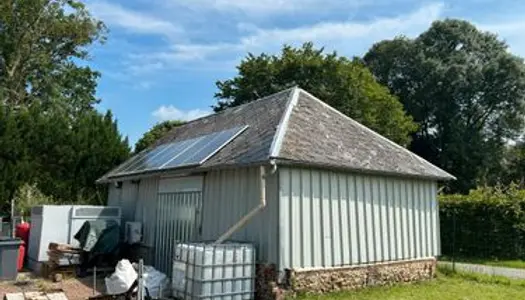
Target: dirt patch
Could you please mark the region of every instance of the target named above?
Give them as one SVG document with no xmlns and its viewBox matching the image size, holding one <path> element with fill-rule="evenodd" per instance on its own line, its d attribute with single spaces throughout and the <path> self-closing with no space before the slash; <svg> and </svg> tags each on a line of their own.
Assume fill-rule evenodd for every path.
<svg viewBox="0 0 525 300">
<path fill-rule="evenodd" d="M 103 277 L 97 278 L 96 289 L 95 293 L 93 290 L 93 277 L 77 278 L 66 278 L 61 282 L 55 283 L 50 280 L 39 278 L 29 274 L 20 274 L 16 281 L 12 281 L 0 282 L 0 299 L 2 299 L 6 293 L 10 293 L 51 290 L 62 289 L 68 298 L 70 300 L 82 300 L 87 299 L 91 296 L 95 295 L 99 295 L 105 291 L 104 281 Z"/>
</svg>

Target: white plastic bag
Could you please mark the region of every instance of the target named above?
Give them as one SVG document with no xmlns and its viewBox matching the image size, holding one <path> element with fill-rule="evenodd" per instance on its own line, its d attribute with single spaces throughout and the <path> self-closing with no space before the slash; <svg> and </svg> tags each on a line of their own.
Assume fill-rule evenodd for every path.
<svg viewBox="0 0 525 300">
<path fill-rule="evenodd" d="M 113 295 L 123 293 L 129 290 L 129 289 L 137 278 L 137 273 L 128 259 L 124 259 L 119 261 L 115 269 L 115 272 L 110 276 L 105 278 L 105 282 L 107 294 Z"/>
<path fill-rule="evenodd" d="M 153 298 L 164 298 L 170 296 L 169 287 L 169 281 L 167 276 L 163 273 L 157 270 L 151 266 L 144 266 L 144 271 L 143 275 L 144 281 L 144 287 L 148 289 L 149 295 Z M 146 295 L 146 291 L 144 291 L 144 295 Z"/>
</svg>

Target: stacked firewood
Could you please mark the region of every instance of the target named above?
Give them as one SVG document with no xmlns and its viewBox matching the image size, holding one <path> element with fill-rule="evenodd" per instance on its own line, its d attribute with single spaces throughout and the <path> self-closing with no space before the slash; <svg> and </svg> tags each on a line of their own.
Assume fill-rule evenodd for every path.
<svg viewBox="0 0 525 300">
<path fill-rule="evenodd" d="M 80 259 L 81 249 L 73 247 L 73 246 L 65 244 L 54 243 L 50 243 L 47 251 L 49 259 L 49 263 L 56 267 L 72 266 L 80 264 Z"/>
</svg>

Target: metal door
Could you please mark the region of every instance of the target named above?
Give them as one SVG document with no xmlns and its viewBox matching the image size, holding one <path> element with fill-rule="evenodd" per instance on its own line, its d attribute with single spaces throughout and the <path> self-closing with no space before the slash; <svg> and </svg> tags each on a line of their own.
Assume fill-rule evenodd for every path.
<svg viewBox="0 0 525 300">
<path fill-rule="evenodd" d="M 158 193 L 156 229 L 155 248 L 155 265 L 161 271 L 171 276 L 171 267 L 175 243 L 181 241 L 189 241 L 195 239 L 199 227 L 201 222 L 200 214 L 202 206 L 202 191 L 190 191 L 188 192 Z"/>
</svg>

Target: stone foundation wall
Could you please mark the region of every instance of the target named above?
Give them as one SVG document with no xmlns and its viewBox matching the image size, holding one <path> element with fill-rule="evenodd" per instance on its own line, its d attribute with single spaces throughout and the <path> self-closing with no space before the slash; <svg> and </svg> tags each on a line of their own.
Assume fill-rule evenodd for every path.
<svg viewBox="0 0 525 300">
<path fill-rule="evenodd" d="M 285 295 L 293 295 L 297 293 L 322 293 L 345 290 L 352 290 L 370 286 L 385 285 L 391 285 L 397 283 L 422 281 L 431 279 L 435 276 L 436 268 L 436 261 L 433 257 L 432 259 L 390 262 L 358 266 L 304 270 L 289 270 L 285 272 L 285 279 L 279 283 L 279 273 L 277 267 L 271 264 L 258 264 L 256 270 L 256 290 L 255 299 L 262 300 L 281 300 L 285 298 Z"/>
<path fill-rule="evenodd" d="M 432 279 L 435 275 L 436 269 L 436 259 L 432 259 L 392 262 L 369 265 L 347 267 L 292 271 L 290 274 L 290 288 L 293 292 L 306 293 L 322 293 L 343 290 L 352 290 L 369 286 L 384 285 L 390 285 L 395 283 L 420 281 Z"/>
<path fill-rule="evenodd" d="M 278 280 L 279 274 L 278 270 L 276 266 L 272 264 L 258 264 L 256 267 L 255 294 L 255 299 L 260 300 L 280 300 L 284 299 L 284 294 L 285 290 L 278 285 Z"/>
</svg>

